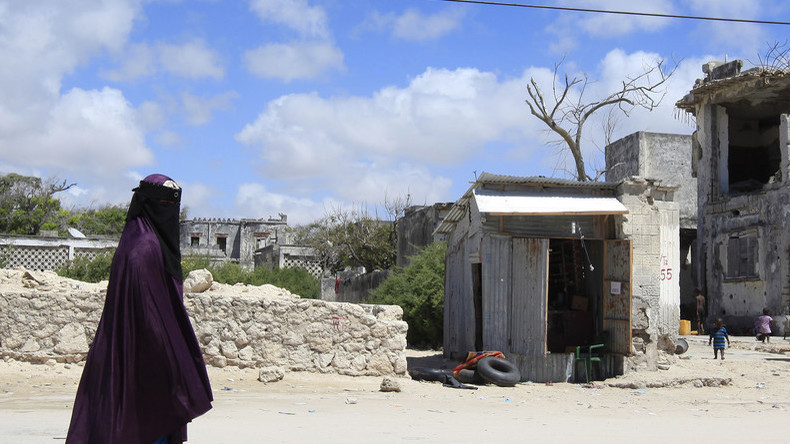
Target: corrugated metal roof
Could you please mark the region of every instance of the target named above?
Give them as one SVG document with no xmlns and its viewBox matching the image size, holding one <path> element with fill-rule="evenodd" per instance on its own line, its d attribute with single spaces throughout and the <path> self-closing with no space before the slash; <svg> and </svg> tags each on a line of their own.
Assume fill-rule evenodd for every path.
<svg viewBox="0 0 790 444">
<path fill-rule="evenodd" d="M 475 181 L 470 189 L 480 188 L 473 185 L 477 184 L 481 185 L 486 184 L 505 184 L 528 185 L 537 185 L 556 186 L 576 188 L 614 189 L 619 183 L 605 182 L 582 182 L 573 180 L 558 178 L 550 178 L 542 176 L 514 176 L 493 174 L 486 172 L 482 172 L 478 179 Z"/>
<path fill-rule="evenodd" d="M 490 184 L 513 185 L 536 186 L 567 188 L 594 189 L 614 191 L 619 183 L 605 182 L 582 182 L 557 178 L 549 178 L 541 176 L 514 176 L 493 174 L 486 172 L 482 172 L 479 177 L 475 180 L 461 198 L 457 200 L 446 216 L 434 231 L 433 235 L 440 234 L 448 234 L 452 232 L 458 222 L 464 216 L 467 205 L 474 195 L 474 190 Z"/>
<path fill-rule="evenodd" d="M 569 214 L 580 215 L 628 214 L 628 209 L 614 197 L 596 196 L 575 196 L 546 194 L 532 195 L 512 191 L 504 192 L 480 189 L 472 191 L 480 212 L 498 215 L 565 215 Z"/>
</svg>

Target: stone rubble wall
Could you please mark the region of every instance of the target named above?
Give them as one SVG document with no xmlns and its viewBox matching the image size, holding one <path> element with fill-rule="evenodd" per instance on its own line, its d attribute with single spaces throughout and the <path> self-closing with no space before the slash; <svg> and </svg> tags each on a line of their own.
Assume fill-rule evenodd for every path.
<svg viewBox="0 0 790 444">
<path fill-rule="evenodd" d="M 203 293 L 186 293 L 184 301 L 207 364 L 222 367 L 229 365 L 243 367 L 279 367 L 287 370 L 375 376 L 407 373 L 405 352 L 407 324 L 402 319 L 402 310 L 399 306 L 364 305 L 303 299 L 275 287 L 225 286 L 214 284 Z M 87 284 L 60 278 L 52 279 L 50 274 L 24 272 L 23 285 L 9 285 L 9 279 L 0 275 L 0 357 L 33 362 L 55 361 L 72 363 L 84 360 L 101 315 L 105 297 L 106 284 Z M 272 289 L 280 290 L 273 295 Z"/>
</svg>

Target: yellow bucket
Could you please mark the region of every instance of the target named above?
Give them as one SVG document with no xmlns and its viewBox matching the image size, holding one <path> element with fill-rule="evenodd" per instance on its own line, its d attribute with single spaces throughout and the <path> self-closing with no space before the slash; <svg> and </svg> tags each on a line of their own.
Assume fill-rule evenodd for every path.
<svg viewBox="0 0 790 444">
<path fill-rule="evenodd" d="M 691 332 L 691 321 L 689 320 L 680 320 L 679 334 L 682 335 L 689 335 Z"/>
</svg>

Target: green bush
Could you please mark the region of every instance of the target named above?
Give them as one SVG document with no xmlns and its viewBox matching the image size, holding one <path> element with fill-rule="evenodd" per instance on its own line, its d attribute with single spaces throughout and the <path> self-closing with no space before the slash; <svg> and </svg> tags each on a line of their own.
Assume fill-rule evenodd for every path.
<svg viewBox="0 0 790 444">
<path fill-rule="evenodd" d="M 111 265 L 114 251 L 109 251 L 97 255 L 93 260 L 83 256 L 78 257 L 71 261 L 65 266 L 57 271 L 58 275 L 69 278 L 86 282 L 96 283 L 100 281 L 109 279 Z"/>
<path fill-rule="evenodd" d="M 265 284 L 270 284 L 287 290 L 304 298 L 318 299 L 320 295 L 320 284 L 318 280 L 303 268 L 291 268 L 270 270 L 265 268 L 259 268 L 249 271 L 234 263 L 227 263 L 220 265 L 212 266 L 208 258 L 198 257 L 192 257 L 182 260 L 182 268 L 184 279 L 191 270 L 208 269 L 212 274 L 214 281 L 230 285 L 241 283 L 258 286 Z M 96 282 L 109 279 L 110 267 L 114 252 L 99 254 L 93 261 L 83 257 L 76 258 L 64 267 L 57 271 L 58 275 L 86 282 Z"/>
<path fill-rule="evenodd" d="M 185 278 L 191 270 L 204 269 L 210 270 L 214 281 L 231 285 L 240 283 L 257 286 L 269 284 L 285 289 L 304 298 L 317 299 L 320 295 L 320 281 L 303 268 L 268 269 L 263 267 L 247 270 L 235 263 L 227 263 L 220 265 L 211 265 L 208 258 L 189 258 L 182 261 L 182 268 Z"/>
<path fill-rule="evenodd" d="M 398 305 L 404 310 L 403 319 L 408 323 L 407 342 L 412 346 L 438 348 L 442 345 L 444 298 L 444 286 L 446 242 L 437 241 L 424 248 L 421 253 L 411 258 L 411 264 L 404 268 L 396 268 L 391 276 L 371 293 L 370 303 Z"/>
</svg>

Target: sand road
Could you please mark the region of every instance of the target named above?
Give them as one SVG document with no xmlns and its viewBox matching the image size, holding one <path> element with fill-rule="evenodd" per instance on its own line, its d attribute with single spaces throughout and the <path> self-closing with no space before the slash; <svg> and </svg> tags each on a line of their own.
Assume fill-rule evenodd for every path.
<svg viewBox="0 0 790 444">
<path fill-rule="evenodd" d="M 681 441 L 726 442 L 790 442 L 790 434 L 784 428 L 790 416 L 790 342 L 776 337 L 770 346 L 763 346 L 750 337 L 735 337 L 724 361 L 713 359 L 705 337 L 687 337 L 690 349 L 667 370 L 634 372 L 588 386 L 565 383 L 546 384 L 523 383 L 513 388 L 482 386 L 475 390 L 452 389 L 437 383 L 398 378 L 402 392 L 379 392 L 381 377 L 352 377 L 306 373 L 288 373 L 282 381 L 266 384 L 257 381 L 257 371 L 251 369 L 209 368 L 215 396 L 214 408 L 189 426 L 190 444 L 252 443 L 393 443 L 416 442 L 434 443 L 487 442 L 608 442 L 661 443 Z M 37 365 L 0 360 L 0 443 L 64 443 L 74 396 L 82 368 L 76 365 Z M 409 363 L 414 366 L 451 367 L 456 363 L 443 360 L 437 352 L 409 351 Z"/>
</svg>

